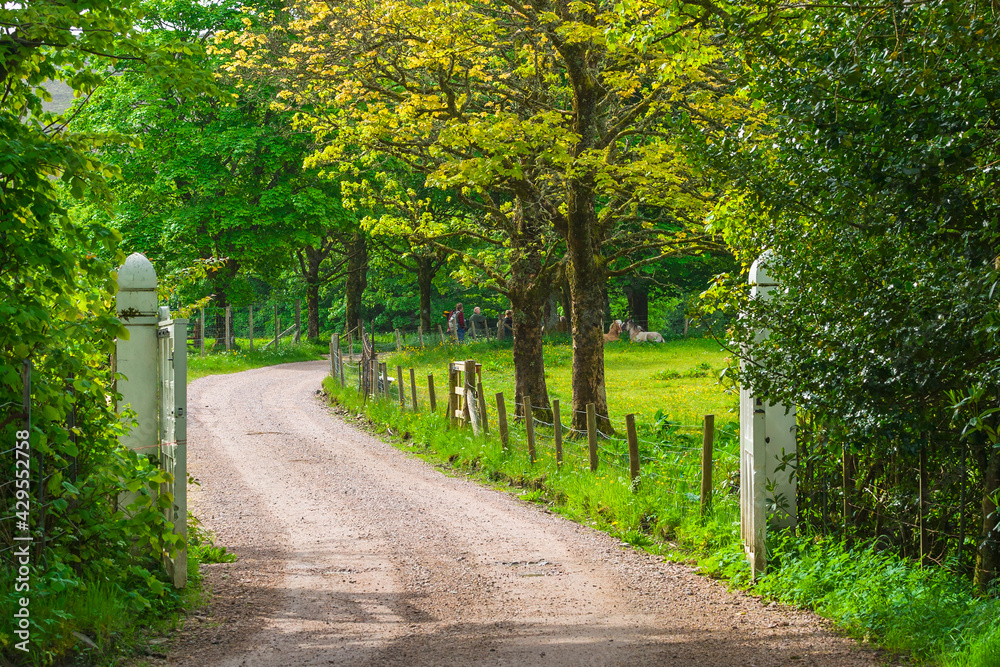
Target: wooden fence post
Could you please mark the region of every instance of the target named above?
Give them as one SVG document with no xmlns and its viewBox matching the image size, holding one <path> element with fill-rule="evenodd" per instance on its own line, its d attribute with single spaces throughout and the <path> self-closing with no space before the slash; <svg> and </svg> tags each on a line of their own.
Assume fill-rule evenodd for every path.
<svg viewBox="0 0 1000 667">
<path fill-rule="evenodd" d="M 712 485 L 714 438 L 714 415 L 705 415 L 703 428 L 702 471 L 700 508 L 702 516 L 706 515 L 712 505 Z"/>
<path fill-rule="evenodd" d="M 590 468 L 592 472 L 596 472 L 598 468 L 598 448 L 596 418 L 596 406 L 592 403 L 586 404 L 586 414 L 589 448 Z"/>
<path fill-rule="evenodd" d="M 436 400 L 434 386 L 434 382 L 433 373 L 429 373 L 427 379 L 428 383 L 429 403 L 429 408 L 431 413 L 436 412 Z"/>
<path fill-rule="evenodd" d="M 299 343 L 301 339 L 301 299 L 295 299 L 295 333 L 294 342 Z"/>
<path fill-rule="evenodd" d="M 563 461 L 563 451 L 562 430 L 560 412 L 560 403 L 558 399 L 552 400 L 553 418 L 553 422 L 555 446 L 556 458 L 557 465 L 561 465 Z"/>
<path fill-rule="evenodd" d="M 536 458 L 534 428 L 534 420 L 530 396 L 526 395 L 523 398 L 524 417 L 526 429 L 529 458 L 530 462 L 534 463 Z"/>
<path fill-rule="evenodd" d="M 477 394 L 481 425 L 484 435 L 488 435 L 489 431 L 488 416 L 486 408 L 486 402 L 482 383 L 480 380 L 477 385 Z"/>
<path fill-rule="evenodd" d="M 498 426 L 503 450 L 508 450 L 508 428 L 504 397 L 503 392 L 496 393 L 496 398 L 498 414 Z"/>
<path fill-rule="evenodd" d="M 364 373 L 363 366 L 363 362 L 359 360 L 357 364 L 358 368 L 358 394 L 362 393 L 363 389 L 363 377 Z"/>
<path fill-rule="evenodd" d="M 205 356 L 205 313 L 204 308 L 200 308 L 200 328 L 201 332 L 200 339 L 200 356 Z"/>
<path fill-rule="evenodd" d="M 476 377 L 476 362 L 473 360 L 466 360 L 464 367 L 464 379 L 463 390 L 465 402 L 465 409 L 472 425 L 474 436 L 480 435 L 479 410 L 475 397 Z"/>
<path fill-rule="evenodd" d="M 398 397 L 401 410 L 405 408 L 405 402 L 406 395 L 404 390 L 405 386 L 403 383 L 403 370 L 401 365 L 397 365 L 397 383 Z"/>
<path fill-rule="evenodd" d="M 409 370 L 411 390 L 412 406 L 413 413 L 418 411 L 417 392 L 415 377 L 415 371 L 412 367 Z"/>
<path fill-rule="evenodd" d="M 253 308 L 251 305 L 248 310 L 249 341 L 249 346 L 251 351 L 255 350 L 254 349 L 254 329 L 253 312 Z"/>
<path fill-rule="evenodd" d="M 340 383 L 342 388 L 346 387 L 345 380 L 345 375 L 344 366 L 343 353 L 341 350 L 338 354 L 338 362 L 340 378 Z"/>
<path fill-rule="evenodd" d="M 437 325 L 437 326 L 440 336 L 442 344 L 445 345 L 446 343 L 446 339 L 442 328 L 440 324 Z"/>
<path fill-rule="evenodd" d="M 402 351 L 402 340 L 400 331 L 397 327 L 395 330 L 396 343 L 396 347 L 397 351 Z"/>
<path fill-rule="evenodd" d="M 224 316 L 225 324 L 224 330 L 225 334 L 225 347 L 226 351 L 231 351 L 231 306 L 227 305 L 225 308 Z"/>
<path fill-rule="evenodd" d="M 637 435 L 634 414 L 627 414 L 625 418 L 628 443 L 628 449 L 629 457 L 631 486 L 633 491 L 637 489 L 640 478 L 640 464 Z"/>
<path fill-rule="evenodd" d="M 353 359 L 353 335 L 351 331 L 347 332 L 348 346 L 348 354 L 349 358 Z"/>
</svg>

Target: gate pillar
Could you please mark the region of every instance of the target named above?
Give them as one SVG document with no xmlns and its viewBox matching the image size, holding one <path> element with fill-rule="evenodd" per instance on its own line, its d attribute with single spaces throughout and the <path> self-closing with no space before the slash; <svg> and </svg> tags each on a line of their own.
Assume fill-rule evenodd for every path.
<svg viewBox="0 0 1000 667">
<path fill-rule="evenodd" d="M 784 458 L 796 453 L 796 418 L 794 406 L 768 402 L 755 394 L 747 387 L 740 388 L 741 536 L 754 576 L 766 568 L 766 536 L 768 523 L 776 527 L 794 527 L 797 518 L 796 499 L 797 492 L 793 459 L 790 465 L 782 465 Z M 778 284 L 770 275 L 767 265 L 769 253 L 765 253 L 750 266 L 751 299 L 768 299 Z M 766 329 L 756 335 L 756 342 L 761 342 L 769 335 Z"/>
<path fill-rule="evenodd" d="M 116 298 L 116 312 L 130 334 L 128 339 L 119 338 L 116 343 L 116 370 L 126 377 L 117 382 L 117 391 L 123 397 L 116 406 L 119 413 L 130 407 L 136 414 L 136 425 L 120 440 L 128 447 L 154 453 L 158 442 L 157 351 L 157 278 L 153 266 L 145 256 L 139 253 L 131 254 L 119 269 L 117 277 L 119 288 Z"/>
</svg>

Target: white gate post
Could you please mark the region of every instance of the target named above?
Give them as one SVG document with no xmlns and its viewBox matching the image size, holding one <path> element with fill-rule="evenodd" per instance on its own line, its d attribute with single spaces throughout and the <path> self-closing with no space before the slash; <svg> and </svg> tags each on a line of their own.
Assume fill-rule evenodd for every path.
<svg viewBox="0 0 1000 667">
<path fill-rule="evenodd" d="M 135 411 L 137 423 L 121 441 L 133 450 L 140 449 L 153 452 L 158 444 L 157 383 L 157 280 L 155 270 L 147 258 L 138 252 L 130 255 L 119 269 L 117 277 L 119 288 L 116 298 L 116 311 L 129 333 L 129 339 L 118 339 L 116 343 L 116 355 L 117 371 L 126 377 L 116 384 L 122 398 L 117 407 L 119 414 L 128 407 Z"/>
<path fill-rule="evenodd" d="M 754 576 L 766 569 L 766 530 L 768 521 L 776 527 L 794 527 L 797 516 L 796 497 L 797 493 L 794 464 L 781 471 L 777 470 L 784 455 L 796 452 L 796 418 L 794 406 L 764 402 L 747 388 L 741 386 L 740 399 L 741 466 L 741 532 L 744 545 Z M 751 299 L 767 300 L 778 284 L 769 274 L 767 263 L 770 253 L 765 253 L 750 266 Z M 766 329 L 756 335 L 756 342 L 761 342 L 769 335 Z M 767 505 L 771 505 L 773 511 L 769 517 L 766 511 Z"/>
</svg>

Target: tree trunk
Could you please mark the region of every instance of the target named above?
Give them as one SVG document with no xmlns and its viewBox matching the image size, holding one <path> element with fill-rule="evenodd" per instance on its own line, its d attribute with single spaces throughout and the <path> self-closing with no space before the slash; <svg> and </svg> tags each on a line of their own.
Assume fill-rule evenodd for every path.
<svg viewBox="0 0 1000 667">
<path fill-rule="evenodd" d="M 215 336 L 214 352 L 226 350 L 225 331 L 225 307 L 232 304 L 227 296 L 231 284 L 240 269 L 240 264 L 234 260 L 228 260 L 221 269 L 209 274 L 213 293 L 216 295 L 212 305 L 222 310 L 215 315 L 213 324 Z M 236 336 L 235 327 L 231 321 L 230 332 L 230 349 L 237 349 L 235 341 Z"/>
<path fill-rule="evenodd" d="M 421 256 L 417 258 L 417 268 L 418 266 L 417 278 L 419 293 L 420 322 L 424 332 L 432 332 L 431 306 L 432 284 L 435 273 L 435 258 Z"/>
<path fill-rule="evenodd" d="M 564 276 L 559 284 L 560 300 L 563 311 L 563 315 L 570 321 L 572 320 L 571 292 L 568 281 Z"/>
<path fill-rule="evenodd" d="M 573 347 L 572 382 L 573 430 L 586 430 L 586 405 L 594 402 L 597 415 L 598 429 L 605 433 L 613 433 L 608 410 L 605 383 L 603 323 L 604 318 L 603 289 L 603 271 L 598 270 L 596 259 L 591 252 L 582 252 L 578 249 L 571 253 L 571 265 L 568 270 L 572 295 L 572 325 Z"/>
<path fill-rule="evenodd" d="M 357 326 L 361 313 L 361 303 L 364 291 L 367 285 L 368 250 L 366 237 L 360 233 L 356 233 L 347 244 L 347 250 L 349 254 L 345 293 L 345 330 L 350 330 Z"/>
<path fill-rule="evenodd" d="M 629 311 L 631 319 L 639 325 L 648 330 L 650 329 L 648 317 L 648 285 L 645 280 L 638 278 L 634 278 L 624 289 L 628 301 Z"/>
<path fill-rule="evenodd" d="M 974 576 L 974 584 L 985 593 L 1000 572 L 1000 518 L 997 514 L 997 505 L 994 500 L 1000 489 L 1000 450 L 987 441 L 984 445 L 986 450 L 985 455 L 985 464 L 983 472 L 982 529 Z"/>
<path fill-rule="evenodd" d="M 515 415 L 523 417 L 523 397 L 530 396 L 534 415 L 551 422 L 551 413 L 544 371 L 543 341 L 541 330 L 544 305 L 549 293 L 551 275 L 542 275 L 543 262 L 541 252 L 543 233 L 548 226 L 537 207 L 537 202 L 518 200 L 514 231 L 509 254 L 511 271 L 508 281 L 508 293 L 513 313 L 513 356 L 515 379 Z"/>
<path fill-rule="evenodd" d="M 586 406 L 591 403 L 595 404 L 599 431 L 609 434 L 615 432 L 610 422 L 606 396 L 603 329 L 607 271 L 604 259 L 599 252 L 600 235 L 596 213 L 593 187 L 587 180 L 579 180 L 569 189 L 566 239 L 569 262 L 567 273 L 572 301 L 573 362 L 572 373 L 573 429 L 586 430 Z"/>
<path fill-rule="evenodd" d="M 559 302 L 559 293 L 553 285 L 553 289 L 548 296 L 543 305 L 543 324 L 546 336 L 551 336 L 558 333 L 559 314 L 558 310 Z"/>
<path fill-rule="evenodd" d="M 319 286 L 316 284 L 308 284 L 306 288 L 307 318 L 307 340 L 317 340 L 319 337 Z"/>
<path fill-rule="evenodd" d="M 523 417 L 523 396 L 530 396 L 534 415 L 541 419 L 551 422 L 551 409 L 547 392 L 544 368 L 543 341 L 540 324 L 545 300 L 530 292 L 522 296 L 512 296 L 513 324 L 513 360 L 515 372 L 515 416 Z"/>
<path fill-rule="evenodd" d="M 321 251 L 309 246 L 305 246 L 306 268 L 305 282 L 306 286 L 307 321 L 307 339 L 314 340 L 319 339 L 319 295 L 320 269 L 324 256 Z"/>
</svg>

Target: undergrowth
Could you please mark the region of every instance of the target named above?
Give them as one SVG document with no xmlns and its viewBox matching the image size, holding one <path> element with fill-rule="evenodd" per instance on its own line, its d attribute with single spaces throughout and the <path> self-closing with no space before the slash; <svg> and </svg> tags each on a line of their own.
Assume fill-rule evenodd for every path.
<svg viewBox="0 0 1000 667">
<path fill-rule="evenodd" d="M 74 578 L 70 572 L 61 577 L 50 569 L 42 576 L 34 575 L 30 609 L 32 633 L 28 653 L 13 650 L 13 637 L 0 631 L 0 663 L 39 666 L 52 664 L 106 666 L 117 665 L 130 658 L 163 657 L 147 646 L 148 637 L 170 633 L 178 628 L 187 611 L 204 603 L 204 593 L 199 566 L 203 563 L 233 561 L 236 556 L 214 545 L 213 536 L 201 528 L 197 520 L 189 514 L 188 580 L 186 588 L 178 590 L 169 583 L 158 559 L 148 555 L 139 561 L 143 566 L 99 577 Z M 14 591 L 14 572 L 0 569 L 0 590 Z M 15 609 L 12 597 L 0 597 L 0 614 L 10 620 Z M 150 576 L 160 582 L 153 587 L 159 594 L 151 596 L 138 593 L 150 586 Z"/>
</svg>

